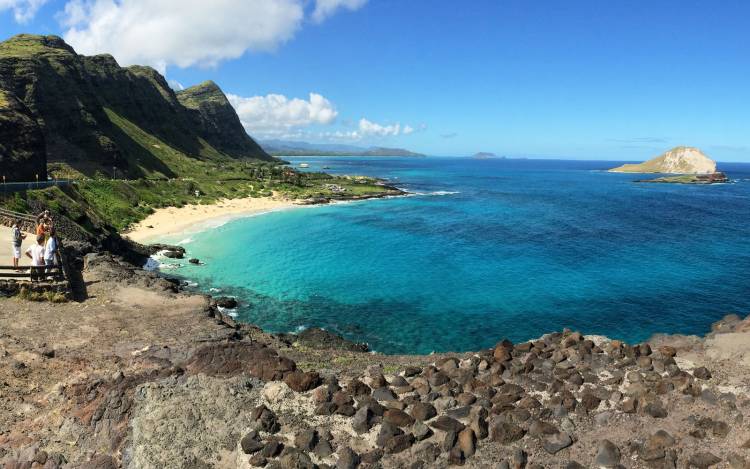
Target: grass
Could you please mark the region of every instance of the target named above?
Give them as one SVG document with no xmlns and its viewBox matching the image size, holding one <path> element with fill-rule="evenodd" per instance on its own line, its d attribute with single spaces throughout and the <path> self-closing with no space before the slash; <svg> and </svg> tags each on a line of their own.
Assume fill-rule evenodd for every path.
<svg viewBox="0 0 750 469">
<path fill-rule="evenodd" d="M 384 188 L 375 184 L 377 180 L 369 178 L 331 176 L 323 173 L 299 173 L 289 168 L 271 163 L 252 163 L 236 161 L 218 165 L 214 171 L 191 178 L 137 179 L 133 180 L 94 178 L 77 179 L 74 185 L 63 187 L 54 187 L 15 194 L 6 198 L 0 204 L 9 210 L 29 213 L 29 201 L 36 201 L 71 219 L 85 230 L 93 233 L 97 226 L 107 225 L 121 231 L 142 220 L 159 208 L 184 206 L 190 204 L 210 204 L 222 199 L 271 196 L 275 192 L 284 197 L 297 200 L 318 197 L 339 198 L 347 196 L 362 196 L 382 194 Z M 75 173 L 64 165 L 56 165 L 53 170 L 56 176 Z M 335 193 L 325 185 L 334 184 L 345 189 L 344 193 Z"/>
<path fill-rule="evenodd" d="M 27 34 L 20 34 L 0 43 L 0 58 L 11 57 L 25 57 L 40 54 L 70 55 L 69 51 L 57 48 L 49 47 L 43 43 L 44 36 L 31 35 Z"/>
<path fill-rule="evenodd" d="M 68 298 L 63 293 L 49 291 L 41 292 L 34 292 L 25 287 L 21 287 L 17 295 L 18 298 L 27 301 L 59 303 L 63 303 L 68 302 Z"/>
</svg>

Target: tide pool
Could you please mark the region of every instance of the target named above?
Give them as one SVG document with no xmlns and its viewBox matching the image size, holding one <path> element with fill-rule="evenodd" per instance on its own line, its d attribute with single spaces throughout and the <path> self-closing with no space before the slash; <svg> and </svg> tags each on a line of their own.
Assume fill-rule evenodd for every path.
<svg viewBox="0 0 750 469">
<path fill-rule="evenodd" d="M 420 353 L 473 350 L 492 345 L 505 336 L 517 342 L 567 327 L 630 341 L 641 341 L 656 333 L 704 334 L 723 314 L 750 314 L 750 164 L 719 164 L 735 183 L 709 186 L 634 183 L 640 176 L 602 172 L 620 163 L 549 160 L 473 160 L 457 158 L 287 158 L 294 164 L 308 162 L 312 171 L 328 166 L 328 173 L 378 175 L 415 194 L 407 197 L 300 208 L 231 221 L 219 227 L 166 241 L 183 241 L 190 257 L 199 257 L 206 265 L 186 265 L 168 272 L 197 282 L 199 290 L 222 289 L 220 294 L 237 296 L 242 302 L 237 318 L 274 332 L 291 332 L 303 327 L 320 326 L 384 353 Z"/>
</svg>

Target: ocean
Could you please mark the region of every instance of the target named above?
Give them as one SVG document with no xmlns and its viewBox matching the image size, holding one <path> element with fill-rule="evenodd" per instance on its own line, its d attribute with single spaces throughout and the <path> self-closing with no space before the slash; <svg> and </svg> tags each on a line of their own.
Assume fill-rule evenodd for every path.
<svg viewBox="0 0 750 469">
<path fill-rule="evenodd" d="M 412 196 L 291 209 L 231 221 L 221 226 L 165 241 L 182 242 L 190 257 L 200 258 L 206 265 L 182 265 L 168 272 L 191 280 L 194 289 L 240 299 L 237 318 L 274 332 L 293 332 L 317 325 L 383 353 L 420 353 L 476 350 L 491 346 L 503 338 L 521 342 L 564 327 L 638 343 L 656 333 L 705 334 L 711 323 L 730 313 L 750 315 L 750 164 L 719 164 L 734 183 L 708 186 L 634 183 L 637 175 L 606 173 L 617 162 L 545 160 L 475 160 L 464 158 L 307 158 L 288 158 L 295 166 L 302 162 L 334 174 L 359 174 L 383 177 Z"/>
</svg>

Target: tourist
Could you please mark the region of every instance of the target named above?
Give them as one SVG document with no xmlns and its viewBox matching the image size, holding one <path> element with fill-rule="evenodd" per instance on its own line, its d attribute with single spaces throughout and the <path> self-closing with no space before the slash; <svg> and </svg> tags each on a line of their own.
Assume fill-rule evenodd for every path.
<svg viewBox="0 0 750 469">
<path fill-rule="evenodd" d="M 12 235 L 13 239 L 12 243 L 13 247 L 13 266 L 16 272 L 19 272 L 19 263 L 21 256 L 21 248 L 23 240 L 26 238 L 26 234 L 21 231 L 20 224 L 20 220 L 15 220 L 12 229 Z"/>
<path fill-rule="evenodd" d="M 58 249 L 58 243 L 54 227 L 50 227 L 49 232 L 49 236 L 46 241 L 44 253 L 44 262 L 47 268 L 48 274 L 56 264 Z"/>
<path fill-rule="evenodd" d="M 26 250 L 26 256 L 31 259 L 31 277 L 32 281 L 39 278 L 44 269 L 45 238 L 44 234 L 41 234 L 36 237 L 37 242 Z"/>
</svg>

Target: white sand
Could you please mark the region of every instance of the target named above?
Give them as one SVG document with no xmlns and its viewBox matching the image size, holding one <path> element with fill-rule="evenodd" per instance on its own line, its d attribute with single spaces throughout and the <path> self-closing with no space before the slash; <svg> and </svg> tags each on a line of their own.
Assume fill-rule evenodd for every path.
<svg viewBox="0 0 750 469">
<path fill-rule="evenodd" d="M 156 210 L 153 214 L 134 226 L 123 235 L 136 242 L 154 241 L 169 236 L 198 231 L 205 227 L 210 221 L 253 215 L 292 207 L 296 205 L 295 201 L 275 197 L 257 198 L 224 199 L 214 204 L 208 205 L 187 205 L 180 208 L 170 207 Z"/>
</svg>

